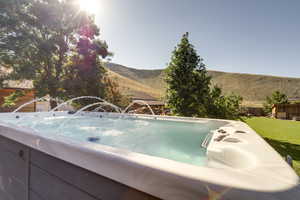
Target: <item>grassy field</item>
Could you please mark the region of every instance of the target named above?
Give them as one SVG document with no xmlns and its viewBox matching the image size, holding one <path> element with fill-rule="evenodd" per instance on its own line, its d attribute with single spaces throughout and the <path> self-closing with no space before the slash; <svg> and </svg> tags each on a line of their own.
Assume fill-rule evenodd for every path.
<svg viewBox="0 0 300 200">
<path fill-rule="evenodd" d="M 300 176 L 300 122 L 272 119 L 260 117 L 253 117 L 251 118 L 243 118 L 244 123 L 245 122 L 259 134 L 276 150 L 283 156 L 290 155 L 294 160 L 294 167 L 298 175 Z"/>
</svg>

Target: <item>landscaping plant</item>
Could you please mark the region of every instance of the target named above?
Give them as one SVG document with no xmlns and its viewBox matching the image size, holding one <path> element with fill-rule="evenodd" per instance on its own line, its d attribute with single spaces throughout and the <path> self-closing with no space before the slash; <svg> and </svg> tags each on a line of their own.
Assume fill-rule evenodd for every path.
<svg viewBox="0 0 300 200">
<path fill-rule="evenodd" d="M 270 114 L 272 111 L 272 106 L 275 104 L 289 104 L 289 101 L 287 95 L 277 90 L 278 91 L 274 91 L 271 96 L 267 96 L 266 99 L 266 101 L 263 106 L 264 106 L 264 111 L 266 114 Z"/>
</svg>

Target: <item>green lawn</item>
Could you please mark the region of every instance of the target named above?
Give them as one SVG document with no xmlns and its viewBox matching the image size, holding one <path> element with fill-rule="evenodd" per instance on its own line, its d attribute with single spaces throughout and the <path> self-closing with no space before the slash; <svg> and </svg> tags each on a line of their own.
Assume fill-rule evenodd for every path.
<svg viewBox="0 0 300 200">
<path fill-rule="evenodd" d="M 246 123 L 266 140 L 269 144 L 283 156 L 290 155 L 294 160 L 294 168 L 300 177 L 300 122 L 283 120 L 272 119 L 268 118 L 260 117 L 252 117 L 250 118 L 243 118 L 242 120 Z"/>
</svg>

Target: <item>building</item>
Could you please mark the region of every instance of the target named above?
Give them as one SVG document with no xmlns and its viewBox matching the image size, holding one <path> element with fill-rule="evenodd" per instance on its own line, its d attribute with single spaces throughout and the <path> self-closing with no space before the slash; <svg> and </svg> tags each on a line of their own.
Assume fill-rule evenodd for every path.
<svg viewBox="0 0 300 200">
<path fill-rule="evenodd" d="M 294 103 L 300 102 L 300 97 L 296 96 L 296 97 L 289 98 L 288 101 Z"/>
<path fill-rule="evenodd" d="M 262 107 L 242 107 L 241 115 L 246 116 L 265 116 L 265 114 Z"/>
<path fill-rule="evenodd" d="M 283 119 L 296 120 L 300 118 L 300 103 L 295 103 L 293 104 L 274 104 L 272 108 L 272 117 L 279 119 Z"/>
</svg>

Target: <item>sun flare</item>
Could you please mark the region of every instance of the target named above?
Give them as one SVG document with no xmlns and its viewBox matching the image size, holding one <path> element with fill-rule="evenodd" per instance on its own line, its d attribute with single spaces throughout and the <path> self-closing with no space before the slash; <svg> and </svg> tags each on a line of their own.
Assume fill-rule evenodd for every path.
<svg viewBox="0 0 300 200">
<path fill-rule="evenodd" d="M 99 6 L 99 1 L 97 0 L 78 0 L 79 5 L 81 10 L 82 10 L 91 14 L 96 14 L 98 12 Z"/>
</svg>

